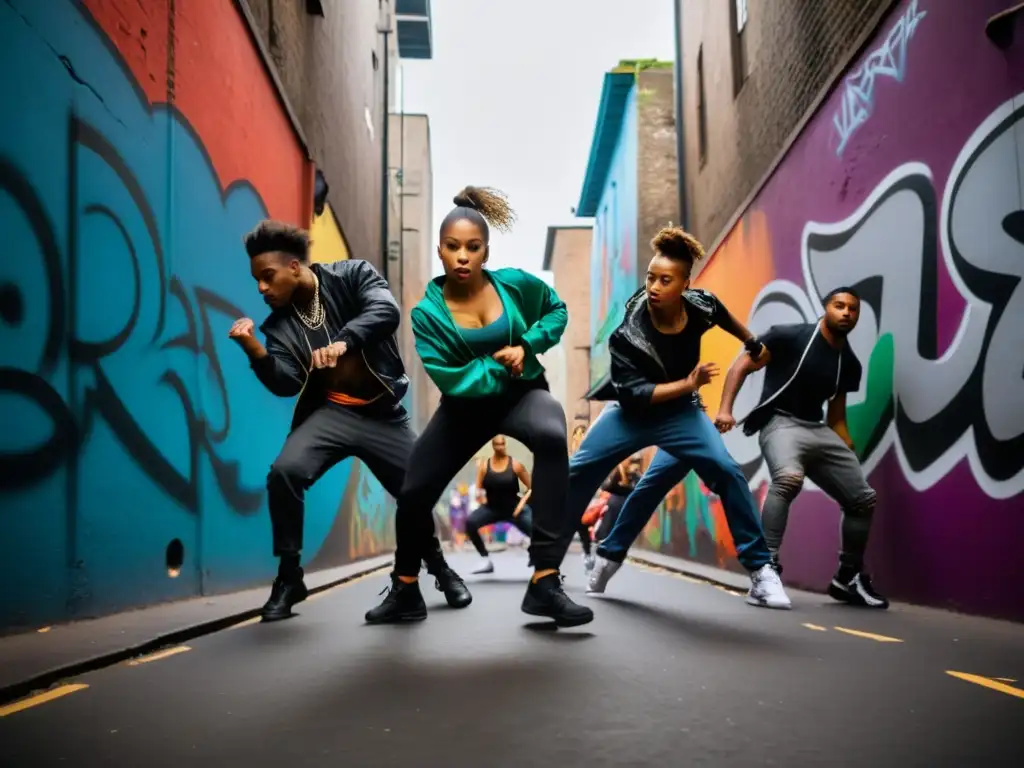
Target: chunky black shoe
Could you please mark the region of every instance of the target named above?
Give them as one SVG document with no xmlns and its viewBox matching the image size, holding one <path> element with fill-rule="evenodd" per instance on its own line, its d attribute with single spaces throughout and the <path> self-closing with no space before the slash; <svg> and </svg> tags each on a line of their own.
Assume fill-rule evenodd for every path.
<svg viewBox="0 0 1024 768">
<path fill-rule="evenodd" d="M 879 609 L 888 609 L 889 601 L 874 589 L 869 576 L 865 573 L 859 572 L 849 575 L 839 572 L 833 579 L 828 589 L 829 596 L 838 601 L 857 606 Z"/>
<path fill-rule="evenodd" d="M 574 603 L 566 594 L 562 588 L 562 577 L 557 572 L 544 577 L 535 582 L 531 580 L 522 604 L 522 611 L 530 615 L 550 618 L 554 620 L 557 626 L 566 627 L 579 626 L 591 622 L 594 617 L 592 609 Z"/>
<path fill-rule="evenodd" d="M 290 577 L 284 577 L 278 576 L 273 583 L 270 597 L 261 610 L 262 621 L 267 622 L 277 621 L 289 618 L 295 615 L 291 610 L 294 605 L 303 601 L 308 597 L 308 590 L 303 580 L 301 570 L 297 575 Z"/>
<path fill-rule="evenodd" d="M 407 583 L 402 581 L 396 576 L 392 574 L 392 583 L 381 592 L 387 595 L 380 605 L 368 611 L 365 616 L 366 622 L 371 624 L 392 623 L 421 621 L 427 618 L 427 611 L 418 582 Z"/>
<path fill-rule="evenodd" d="M 435 588 L 443 593 L 449 606 L 453 608 L 464 608 L 472 604 L 472 596 L 467 586 L 461 577 L 445 562 L 434 568 L 428 565 L 428 572 L 435 577 Z"/>
</svg>

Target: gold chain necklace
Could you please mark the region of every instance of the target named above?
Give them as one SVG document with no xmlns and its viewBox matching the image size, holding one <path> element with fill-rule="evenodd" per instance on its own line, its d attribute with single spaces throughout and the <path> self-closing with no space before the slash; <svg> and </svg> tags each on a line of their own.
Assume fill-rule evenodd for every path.
<svg viewBox="0 0 1024 768">
<path fill-rule="evenodd" d="M 295 304 L 292 305 L 295 313 L 300 320 L 304 324 L 311 330 L 317 330 L 324 324 L 325 318 L 325 311 L 319 295 L 319 281 L 315 273 L 313 273 L 314 287 L 314 294 L 307 311 L 300 310 Z"/>
</svg>

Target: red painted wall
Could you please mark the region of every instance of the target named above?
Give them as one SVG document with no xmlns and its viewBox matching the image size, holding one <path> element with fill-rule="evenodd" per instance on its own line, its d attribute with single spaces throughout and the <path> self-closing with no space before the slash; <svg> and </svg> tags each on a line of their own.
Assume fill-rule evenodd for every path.
<svg viewBox="0 0 1024 768">
<path fill-rule="evenodd" d="M 85 7 L 118 50 L 151 103 L 168 103 L 168 83 L 173 85 L 173 103 L 193 127 L 208 152 L 223 189 L 244 178 L 256 188 L 272 217 L 306 227 L 311 217 L 311 176 L 303 149 L 280 102 L 244 19 L 231 0 L 103 0 L 82 0 Z M 175 44 L 169 45 L 171 28 Z"/>
</svg>

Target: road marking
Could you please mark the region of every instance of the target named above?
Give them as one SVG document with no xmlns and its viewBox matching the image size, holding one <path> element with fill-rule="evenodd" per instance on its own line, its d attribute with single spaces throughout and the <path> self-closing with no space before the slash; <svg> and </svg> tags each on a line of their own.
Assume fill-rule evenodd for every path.
<svg viewBox="0 0 1024 768">
<path fill-rule="evenodd" d="M 745 593 L 739 592 L 724 586 L 719 585 L 715 585 L 716 589 L 717 589 L 731 595 L 741 597 L 745 596 Z"/>
<path fill-rule="evenodd" d="M 0 717 L 4 717 L 35 706 L 48 702 L 89 687 L 87 684 L 67 684 L 36 695 L 15 702 L 6 706 L 0 707 Z"/>
<path fill-rule="evenodd" d="M 1012 678 L 998 677 L 991 678 L 991 679 L 1003 682 L 1010 683 L 1016 683 L 1018 680 Z"/>
<path fill-rule="evenodd" d="M 46 626 L 41 628 L 36 631 L 39 633 L 45 633 L 49 632 L 51 628 L 50 626 Z"/>
<path fill-rule="evenodd" d="M 835 626 L 834 629 L 847 634 L 884 643 L 904 643 L 902 639 L 856 630 Z"/>
<path fill-rule="evenodd" d="M 802 626 L 815 631 L 819 631 L 823 632 L 827 631 L 827 628 L 822 626 L 810 623 L 803 623 Z"/>
<path fill-rule="evenodd" d="M 228 627 L 228 630 L 231 630 L 246 626 L 252 625 L 261 622 L 261 616 L 257 616 L 241 622 Z"/>
<path fill-rule="evenodd" d="M 127 662 L 127 666 L 135 666 L 156 661 L 192 650 L 191 647 L 182 645 L 174 647 L 131 660 Z"/>
<path fill-rule="evenodd" d="M 946 674 L 956 678 L 1019 698 L 1024 699 L 1024 690 L 1011 686 L 999 681 L 1007 678 L 992 678 L 966 673 L 946 670 Z"/>
</svg>

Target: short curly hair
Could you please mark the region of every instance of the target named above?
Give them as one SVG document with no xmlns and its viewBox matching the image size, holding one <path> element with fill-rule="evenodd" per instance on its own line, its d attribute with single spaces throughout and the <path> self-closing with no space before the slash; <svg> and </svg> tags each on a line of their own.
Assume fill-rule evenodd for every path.
<svg viewBox="0 0 1024 768">
<path fill-rule="evenodd" d="M 279 252 L 293 256 L 303 261 L 308 259 L 310 240 L 308 232 L 303 229 L 278 221 L 268 219 L 262 221 L 250 232 L 243 238 L 246 250 L 251 259 L 269 252 Z"/>
<path fill-rule="evenodd" d="M 697 262 L 704 258 L 705 252 L 700 242 L 692 235 L 680 227 L 667 227 L 660 230 L 652 240 L 651 245 L 655 252 L 670 259 L 686 263 L 691 268 Z"/>
</svg>

